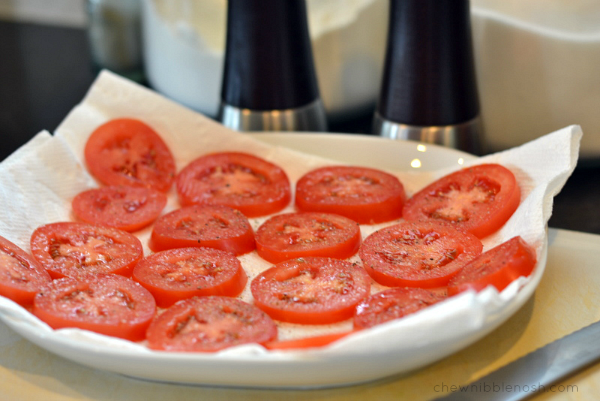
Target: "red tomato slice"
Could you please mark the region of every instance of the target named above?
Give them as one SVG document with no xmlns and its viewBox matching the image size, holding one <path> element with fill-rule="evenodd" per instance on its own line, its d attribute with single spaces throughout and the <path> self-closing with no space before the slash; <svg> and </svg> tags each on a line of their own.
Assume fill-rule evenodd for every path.
<svg viewBox="0 0 600 401">
<path fill-rule="evenodd" d="M 342 216 L 324 213 L 306 213 L 292 213 L 273 216 L 262 224 L 258 229 L 256 235 L 256 246 L 258 254 L 264 259 L 272 263 L 278 263 L 290 259 L 308 256 L 332 257 L 340 259 L 348 258 L 358 251 L 361 240 L 359 224 Z"/>
<path fill-rule="evenodd" d="M 97 226 L 84 223 L 61 222 L 44 225 L 35 230 L 32 235 L 30 244 L 33 257 L 44 267 L 53 278 L 85 276 L 89 274 L 112 273 L 129 277 L 134 266 L 143 256 L 142 244 L 137 237 L 124 231 L 109 227 Z"/>
<path fill-rule="evenodd" d="M 505 167 L 495 164 L 483 164 L 458 171 L 442 178 L 429 185 L 414 195 L 407 201 L 403 211 L 403 217 L 407 220 L 412 221 L 433 220 L 443 223 L 449 223 L 459 230 L 469 232 L 479 238 L 483 238 L 498 230 L 512 215 L 519 205 L 520 201 L 520 189 L 512 172 Z"/>
<path fill-rule="evenodd" d="M 188 247 L 207 247 L 230 251 L 237 255 L 245 254 L 254 250 L 255 246 L 254 232 L 247 218 L 239 211 L 226 206 L 200 206 L 196 205 L 179 209 L 160 217 L 154 225 L 149 246 L 154 252 L 168 249 Z"/>
<path fill-rule="evenodd" d="M 448 295 L 454 295 L 465 290 L 472 289 L 478 292 L 490 285 L 496 287 L 498 291 L 501 291 L 517 278 L 529 276 L 535 267 L 536 261 L 535 252 L 521 237 L 517 236 L 487 251 L 467 264 L 456 276 L 452 278 L 448 284 Z"/>
<path fill-rule="evenodd" d="M 72 202 L 73 213 L 81 220 L 88 223 L 108 226 L 130 232 L 136 231 L 151 224 L 160 214 L 166 205 L 167 199 L 165 194 L 153 189 L 140 187 L 112 186 L 84 191 L 76 196 Z"/>
<path fill-rule="evenodd" d="M 178 302 L 154 319 L 147 331 L 148 346 L 152 349 L 170 351 L 205 352 L 215 352 L 230 347 L 248 343 L 255 343 L 262 344 L 274 340 L 277 336 L 277 327 L 270 317 L 254 306 L 235 298 L 211 296 L 207 297 L 196 297 Z"/>
<path fill-rule="evenodd" d="M 415 223 L 405 222 L 384 228 L 372 234 L 365 239 L 363 245 L 359 251 L 359 255 L 364 264 L 365 270 L 380 284 L 392 287 L 412 287 L 433 288 L 445 286 L 452 277 L 469 261 L 480 254 L 482 250 L 482 245 L 479 239 L 468 233 L 462 233 L 451 227 L 433 223 Z"/>
<path fill-rule="evenodd" d="M 112 120 L 100 126 L 92 133 L 87 142 L 84 151 L 85 159 L 90 172 L 103 183 L 107 185 L 121 185 L 153 188 L 165 193 L 171 186 L 175 175 L 175 161 L 168 147 L 157 133 L 150 127 L 144 123 L 134 119 L 122 118 Z"/>
<path fill-rule="evenodd" d="M 390 289 L 373 294 L 358 305 L 356 309 L 356 314 L 354 318 L 354 329 L 364 329 L 414 313 L 438 302 L 446 298 L 442 296 L 438 292 L 420 288 L 404 288 L 400 287 Z"/>
<path fill-rule="evenodd" d="M 243 153 L 229 152 L 231 153 L 216 153 L 207 155 L 194 160 L 179 173 L 176 180 L 176 185 L 181 203 L 185 206 L 194 204 L 205 205 L 225 205 L 239 210 L 248 217 L 254 217 L 268 215 L 281 210 L 289 204 L 291 197 L 290 186 L 288 178 L 284 171 L 279 167 L 258 157 Z"/>
<path fill-rule="evenodd" d="M 349 218 L 361 224 L 374 224 L 393 220 L 401 217 L 405 198 L 405 192 L 403 186 L 397 178 L 389 174 L 379 170 L 361 167 L 337 166 L 320 168 L 312 171 L 301 177 L 296 186 L 296 205 L 299 210 L 304 211 L 335 213 Z"/>
<path fill-rule="evenodd" d="M 6 297 L 23 306 L 30 306 L 33 302 L 34 297 L 41 287 L 51 281 L 51 277 L 32 257 L 19 247 L 5 238 L 0 236 L 0 295 Z"/>
<path fill-rule="evenodd" d="M 220 250 L 208 248 L 179 248 L 156 253 L 141 260 L 134 268 L 132 278 L 149 290 L 155 298 L 158 306 L 165 308 L 180 300 L 197 296 L 219 295 L 226 296 L 235 296 L 241 293 L 247 281 L 247 276 L 240 262 L 232 253 Z"/>
<path fill-rule="evenodd" d="M 32 313 L 54 329 L 67 328 L 77 328 L 134 341 L 144 340 L 146 331 L 156 312 L 156 305 L 154 299 L 150 293 L 140 285 L 132 280 L 118 275 L 102 275 L 88 276 L 84 279 L 64 278 L 55 280 L 48 284 L 35 296 Z"/>
<path fill-rule="evenodd" d="M 311 324 L 327 324 L 341 321 L 353 317 L 355 306 L 363 299 L 369 295 L 371 280 L 361 267 L 347 261 L 318 257 L 308 257 L 285 261 L 263 272 L 251 282 L 251 290 L 256 305 L 276 320 L 294 323 Z"/>
<path fill-rule="evenodd" d="M 355 331 L 346 331 L 346 332 L 327 334 L 324 335 L 307 337 L 296 339 L 280 341 L 275 341 L 264 344 L 265 348 L 272 350 L 287 350 L 311 348 L 317 348 L 326 346 L 353 333 Z"/>
</svg>

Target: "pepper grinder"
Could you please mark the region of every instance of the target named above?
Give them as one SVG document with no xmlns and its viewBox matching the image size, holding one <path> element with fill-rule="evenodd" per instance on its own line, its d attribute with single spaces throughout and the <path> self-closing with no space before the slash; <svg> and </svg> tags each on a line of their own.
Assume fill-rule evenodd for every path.
<svg viewBox="0 0 600 401">
<path fill-rule="evenodd" d="M 309 34 L 305 0 L 229 0 L 227 12 L 227 31 L 225 61 L 219 118 L 224 125 L 240 131 L 327 131 L 325 110 L 319 93 Z"/>
<path fill-rule="evenodd" d="M 389 28 L 382 86 L 374 118 L 373 129 L 374 134 L 394 139 L 413 140 L 447 146 L 479 155 L 482 138 L 479 105 L 472 45 L 469 0 L 390 0 Z"/>
</svg>

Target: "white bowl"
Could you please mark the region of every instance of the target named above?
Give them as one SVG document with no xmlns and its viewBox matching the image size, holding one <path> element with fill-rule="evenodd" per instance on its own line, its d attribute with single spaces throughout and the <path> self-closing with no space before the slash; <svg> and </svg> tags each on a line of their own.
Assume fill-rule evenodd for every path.
<svg viewBox="0 0 600 401">
<path fill-rule="evenodd" d="M 142 14 L 146 75 L 153 88 L 181 103 L 211 117 L 216 116 L 220 100 L 221 80 L 224 60 L 226 13 L 226 0 L 144 0 Z M 323 101 L 330 119 L 341 119 L 354 113 L 372 109 L 379 91 L 387 32 L 387 0 L 307 0 L 307 6 L 316 72 Z"/>
<path fill-rule="evenodd" d="M 482 118 L 486 142 L 490 151 L 502 150 L 519 145 L 570 124 L 580 124 L 585 134 L 581 143 L 581 159 L 600 158 L 600 73 L 600 2 L 593 0 L 472 0 L 471 5 L 473 39 L 482 111 Z"/>
</svg>

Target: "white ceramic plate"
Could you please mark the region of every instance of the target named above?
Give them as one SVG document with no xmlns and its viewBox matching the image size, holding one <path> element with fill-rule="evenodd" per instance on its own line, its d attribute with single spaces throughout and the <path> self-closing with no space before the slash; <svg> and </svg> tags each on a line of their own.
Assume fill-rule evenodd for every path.
<svg viewBox="0 0 600 401">
<path fill-rule="evenodd" d="M 547 251 L 546 240 L 535 273 L 520 289 L 506 300 L 494 294 L 483 295 L 487 300 L 483 309 L 477 309 L 482 304 L 474 293 L 464 294 L 403 319 L 401 323 L 391 322 L 392 327 L 384 325 L 352 335 L 325 349 L 306 351 L 282 352 L 267 352 L 262 347 L 251 345 L 217 354 L 202 354 L 153 352 L 139 345 L 77 330 L 41 330 L 39 321 L 18 307 L 11 308 L 6 301 L 0 305 L 0 318 L 15 331 L 46 350 L 81 364 L 139 378 L 159 381 L 223 386 L 287 388 L 339 386 L 368 381 L 413 370 L 445 357 L 471 344 L 496 328 L 517 311 L 532 295 L 543 273 Z M 257 139 L 349 163 L 397 170 L 418 169 L 433 170 L 458 164 L 474 157 L 460 152 L 430 145 L 425 146 L 412 142 L 389 141 L 374 137 L 335 134 L 254 134 Z M 385 330 L 388 338 L 368 353 L 361 352 L 361 347 L 379 330 Z M 456 305 L 466 305 L 478 312 L 451 315 Z M 398 342 L 393 340 L 394 329 L 414 340 Z M 436 314 L 435 325 L 429 325 L 432 315 Z M 422 340 L 424 331 L 429 333 L 427 342 Z M 440 319 L 446 330 L 439 330 Z M 444 320 L 446 314 L 453 317 Z"/>
<path fill-rule="evenodd" d="M 307 153 L 350 164 L 366 166 L 395 171 L 406 171 L 411 170 L 432 171 L 459 164 L 475 158 L 475 156 L 453 149 L 438 146 L 406 141 L 394 141 L 368 135 L 344 134 L 298 133 L 275 134 L 271 133 L 255 133 L 251 136 L 273 145 L 280 145 Z"/>
</svg>

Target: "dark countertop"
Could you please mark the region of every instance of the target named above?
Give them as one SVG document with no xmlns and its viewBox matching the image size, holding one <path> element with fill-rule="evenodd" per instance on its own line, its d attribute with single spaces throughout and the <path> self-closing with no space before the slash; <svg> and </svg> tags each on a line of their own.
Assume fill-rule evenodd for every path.
<svg viewBox="0 0 600 401">
<path fill-rule="evenodd" d="M 80 29 L 0 21 L 0 160 L 2 160 L 44 128 L 52 133 L 72 108 L 81 101 L 97 74 L 92 65 L 85 31 Z M 550 221 L 550 227 L 600 234 L 600 167 L 578 167 L 562 191 L 555 199 L 553 215 Z M 367 133 L 370 127 L 370 115 L 358 117 L 354 120 L 330 125 L 330 132 Z"/>
</svg>

